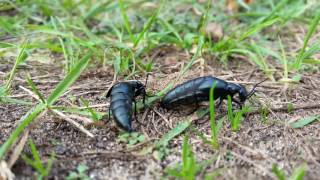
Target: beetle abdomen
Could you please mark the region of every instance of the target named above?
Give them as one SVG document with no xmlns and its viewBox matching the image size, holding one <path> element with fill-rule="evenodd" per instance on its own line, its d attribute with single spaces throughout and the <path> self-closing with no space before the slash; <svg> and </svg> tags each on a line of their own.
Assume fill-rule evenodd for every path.
<svg viewBox="0 0 320 180">
<path fill-rule="evenodd" d="M 175 88 L 168 92 L 163 99 L 161 103 L 163 107 L 168 108 L 177 107 L 175 106 L 184 105 L 195 104 L 202 101 L 206 101 L 209 100 L 209 96 L 210 88 L 214 85 L 212 84 L 216 83 L 214 91 L 215 97 L 214 95 L 214 99 L 216 99 L 222 96 L 224 96 L 225 92 L 225 88 L 227 84 L 227 82 L 217 78 L 210 76 L 205 76 L 203 77 L 202 77 L 191 80 L 179 85 Z"/>
<path fill-rule="evenodd" d="M 161 103 L 163 107 L 168 108 L 174 107 L 179 105 L 183 105 L 194 104 L 196 100 L 195 97 L 199 96 L 202 92 L 198 89 L 201 84 L 205 82 L 211 76 L 204 76 L 206 77 L 202 77 L 191 80 L 179 85 L 175 88 L 171 90 L 166 94 Z"/>
<path fill-rule="evenodd" d="M 131 132 L 132 130 L 131 121 L 132 123 L 132 104 L 133 94 L 129 87 L 125 86 L 126 85 L 122 85 L 114 88 L 113 89 L 111 93 L 111 102 L 110 107 L 114 118 L 117 124 L 121 127 L 127 131 Z"/>
</svg>

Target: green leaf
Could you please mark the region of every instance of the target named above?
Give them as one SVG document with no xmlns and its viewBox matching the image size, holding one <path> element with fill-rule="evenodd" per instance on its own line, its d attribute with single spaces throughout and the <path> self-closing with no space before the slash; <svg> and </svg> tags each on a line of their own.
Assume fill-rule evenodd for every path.
<svg viewBox="0 0 320 180">
<path fill-rule="evenodd" d="M 170 141 L 175 137 L 180 134 L 189 127 L 191 123 L 190 120 L 185 120 L 181 122 L 172 129 L 167 133 L 156 143 L 156 147 L 167 146 L 169 142 Z"/>
<path fill-rule="evenodd" d="M 85 165 L 84 164 L 80 164 L 79 166 L 78 164 L 77 171 L 80 173 L 82 173 L 86 172 L 89 168 Z"/>
<path fill-rule="evenodd" d="M 303 166 L 300 166 L 294 169 L 294 171 L 290 177 L 289 180 L 303 180 L 303 178 L 305 175 L 307 168 L 307 166 L 305 165 L 301 165 Z"/>
<path fill-rule="evenodd" d="M 305 126 L 317 120 L 320 120 L 320 116 L 319 115 L 317 116 L 310 116 L 303 118 L 302 118 L 295 122 L 290 124 L 291 127 L 294 128 L 300 128 Z"/>
<path fill-rule="evenodd" d="M 286 179 L 285 174 L 283 171 L 284 170 L 279 169 L 277 165 L 275 164 L 273 164 L 272 168 L 272 172 L 275 174 L 278 179 L 279 180 L 285 180 Z"/>
<path fill-rule="evenodd" d="M 309 41 L 311 37 L 314 33 L 316 30 L 320 20 L 320 11 L 318 11 L 315 18 L 314 18 L 309 27 L 308 32 L 304 40 L 303 46 L 300 51 L 294 64 L 294 68 L 296 69 L 300 69 L 301 65 L 302 64 L 305 52 L 306 49 Z M 309 52 L 308 53 L 309 55 Z"/>
</svg>

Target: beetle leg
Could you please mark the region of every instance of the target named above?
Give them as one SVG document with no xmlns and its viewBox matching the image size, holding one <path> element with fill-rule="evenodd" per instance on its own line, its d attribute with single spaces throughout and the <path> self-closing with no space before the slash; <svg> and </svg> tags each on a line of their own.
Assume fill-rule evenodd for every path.
<svg viewBox="0 0 320 180">
<path fill-rule="evenodd" d="M 223 98 L 219 98 L 219 102 L 217 106 L 217 107 L 219 110 L 221 106 L 223 101 Z"/>
<path fill-rule="evenodd" d="M 223 98 L 221 96 L 219 99 L 219 102 L 217 106 L 217 110 L 221 113 L 222 111 L 221 107 L 223 100 Z"/>
<path fill-rule="evenodd" d="M 137 118 L 137 110 L 136 103 L 135 99 L 133 99 L 134 105 L 134 114 L 136 120 Z"/>
<path fill-rule="evenodd" d="M 145 101 L 146 95 L 147 95 L 145 91 L 143 93 L 143 103 L 145 106 Z"/>
<path fill-rule="evenodd" d="M 111 115 L 111 108 L 109 106 L 108 114 L 108 118 L 110 121 Z"/>
<path fill-rule="evenodd" d="M 237 100 L 233 98 L 232 97 L 232 101 L 236 103 L 239 107 L 241 110 L 242 108 L 242 103 L 241 103 Z"/>
</svg>

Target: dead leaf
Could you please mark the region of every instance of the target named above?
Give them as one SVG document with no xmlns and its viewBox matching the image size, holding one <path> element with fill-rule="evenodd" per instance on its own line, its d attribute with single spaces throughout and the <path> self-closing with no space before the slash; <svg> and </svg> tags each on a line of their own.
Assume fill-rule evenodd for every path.
<svg viewBox="0 0 320 180">
<path fill-rule="evenodd" d="M 237 12 L 238 10 L 238 6 L 236 0 L 227 0 L 226 3 L 227 8 L 228 12 Z"/>
<path fill-rule="evenodd" d="M 216 42 L 222 39 L 223 35 L 223 30 L 222 26 L 214 22 L 209 22 L 211 23 L 208 23 L 205 29 L 205 33 L 207 37 L 212 39 L 213 42 Z"/>
</svg>

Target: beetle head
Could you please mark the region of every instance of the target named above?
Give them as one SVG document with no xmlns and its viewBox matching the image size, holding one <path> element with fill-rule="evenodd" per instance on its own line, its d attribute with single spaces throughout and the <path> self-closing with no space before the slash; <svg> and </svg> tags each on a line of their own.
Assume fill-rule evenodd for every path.
<svg viewBox="0 0 320 180">
<path fill-rule="evenodd" d="M 145 85 L 139 81 L 135 80 L 129 80 L 131 81 L 127 81 L 131 86 L 134 90 L 134 96 L 138 96 L 145 93 Z"/>
<path fill-rule="evenodd" d="M 241 103 L 244 103 L 246 101 L 248 93 L 247 92 L 246 88 L 244 86 L 237 84 L 233 83 L 229 83 L 227 86 L 228 95 L 232 96 L 231 97 L 238 93 L 239 97 Z"/>
</svg>

